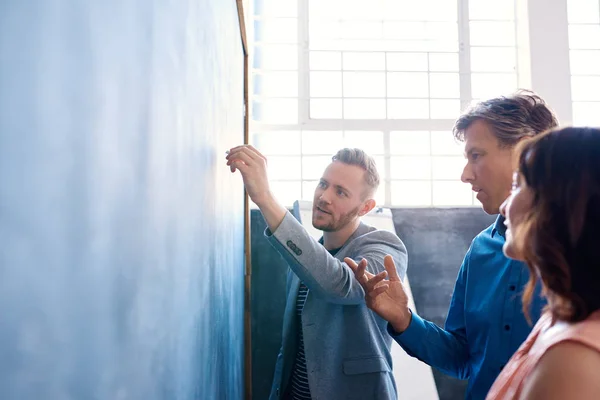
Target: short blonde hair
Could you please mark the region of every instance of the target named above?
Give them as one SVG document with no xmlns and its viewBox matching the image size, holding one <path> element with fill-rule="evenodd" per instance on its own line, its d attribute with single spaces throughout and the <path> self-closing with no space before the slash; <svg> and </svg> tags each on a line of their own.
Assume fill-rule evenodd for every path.
<svg viewBox="0 0 600 400">
<path fill-rule="evenodd" d="M 332 161 L 339 161 L 345 164 L 358 166 L 365 171 L 365 181 L 370 189 L 370 193 L 374 193 L 377 189 L 380 183 L 380 179 L 375 160 L 363 150 L 358 148 L 343 148 L 336 153 L 332 158 Z"/>
</svg>

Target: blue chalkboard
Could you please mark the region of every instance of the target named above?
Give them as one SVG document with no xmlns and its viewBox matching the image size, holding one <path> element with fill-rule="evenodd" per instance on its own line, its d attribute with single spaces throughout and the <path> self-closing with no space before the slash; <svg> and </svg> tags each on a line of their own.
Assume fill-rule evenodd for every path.
<svg viewBox="0 0 600 400">
<path fill-rule="evenodd" d="M 224 150 L 243 142 L 243 53 L 235 0 L 191 0 L 169 1 L 125 0 L 29 0 L 0 2 L 0 400 L 242 399 L 243 391 L 244 211 L 242 181 L 225 167 Z"/>
</svg>

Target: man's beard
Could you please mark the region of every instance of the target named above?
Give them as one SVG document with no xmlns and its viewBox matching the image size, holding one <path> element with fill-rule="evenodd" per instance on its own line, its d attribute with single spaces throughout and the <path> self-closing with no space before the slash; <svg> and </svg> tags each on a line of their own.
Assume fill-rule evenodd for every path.
<svg viewBox="0 0 600 400">
<path fill-rule="evenodd" d="M 359 206 L 345 214 L 342 214 L 338 219 L 332 218 L 333 220 L 327 222 L 313 221 L 314 228 L 318 229 L 324 232 L 335 232 L 341 230 L 357 217 L 359 213 L 360 207 Z M 330 214 L 331 218 L 333 216 Z"/>
</svg>

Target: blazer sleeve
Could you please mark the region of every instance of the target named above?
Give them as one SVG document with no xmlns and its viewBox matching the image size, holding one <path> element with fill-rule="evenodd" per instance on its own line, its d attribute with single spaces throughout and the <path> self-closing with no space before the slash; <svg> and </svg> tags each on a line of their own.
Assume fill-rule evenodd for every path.
<svg viewBox="0 0 600 400">
<path fill-rule="evenodd" d="M 466 332 L 464 298 L 465 300 L 465 285 L 471 250 L 470 248 L 466 255 L 457 278 L 444 330 L 435 324 L 422 318 L 415 313 L 412 314 L 412 319 L 408 328 L 402 333 L 395 332 L 389 323 L 388 332 L 394 339 L 408 354 L 445 373 L 460 379 L 468 379 L 471 372 L 469 350 Z"/>
<path fill-rule="evenodd" d="M 300 223 L 288 212 L 279 227 L 272 234 L 268 228 L 265 234 L 270 243 L 279 251 L 287 262 L 290 268 L 313 293 L 330 302 L 349 305 L 354 304 L 364 304 L 365 293 L 361 286 L 355 278 L 352 269 L 345 263 L 334 257 L 304 229 Z M 405 246 L 395 234 L 386 231 L 376 230 L 356 239 L 360 241 L 357 245 L 358 250 L 352 254 L 357 263 L 363 258 L 367 259 L 369 272 L 376 274 L 384 270 L 383 259 L 388 253 L 393 257 L 400 277 L 404 278 L 407 267 L 407 254 Z"/>
</svg>

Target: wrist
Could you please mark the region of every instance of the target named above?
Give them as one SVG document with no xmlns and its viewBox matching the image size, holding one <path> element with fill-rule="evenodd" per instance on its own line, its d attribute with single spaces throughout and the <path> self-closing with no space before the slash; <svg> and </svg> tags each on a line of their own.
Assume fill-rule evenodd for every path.
<svg viewBox="0 0 600 400">
<path fill-rule="evenodd" d="M 411 310 L 407 308 L 407 309 L 402 311 L 399 316 L 390 322 L 392 327 L 397 333 L 401 333 L 405 331 L 409 326 L 412 319 L 412 315 Z"/>
<path fill-rule="evenodd" d="M 270 206 L 275 202 L 274 197 L 271 192 L 268 190 L 261 194 L 250 199 L 261 209 L 265 208 Z"/>
</svg>

